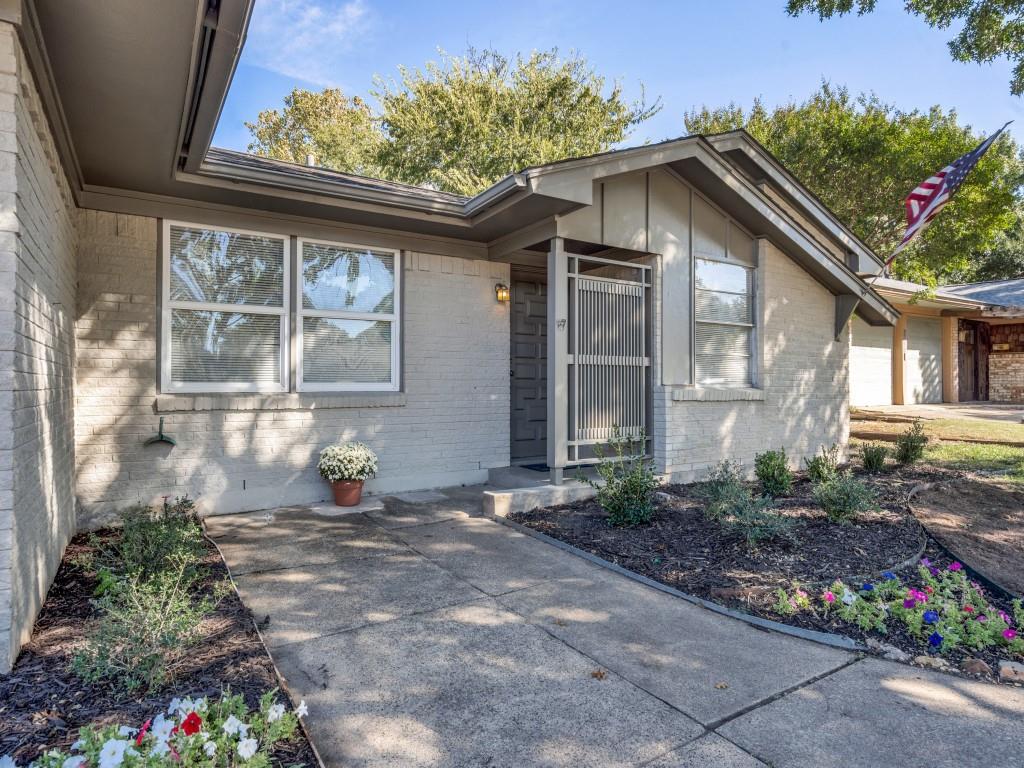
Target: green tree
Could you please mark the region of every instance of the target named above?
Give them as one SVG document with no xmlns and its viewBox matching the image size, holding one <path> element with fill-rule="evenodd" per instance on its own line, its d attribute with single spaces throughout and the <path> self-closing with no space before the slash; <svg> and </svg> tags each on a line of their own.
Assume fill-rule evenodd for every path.
<svg viewBox="0 0 1024 768">
<path fill-rule="evenodd" d="M 1000 233 L 991 247 L 976 254 L 970 261 L 969 269 L 962 274 L 952 276 L 955 282 L 971 282 L 1001 280 L 1024 277 L 1024 210 L 1018 206 L 1016 223 L 1009 229 Z"/>
<path fill-rule="evenodd" d="M 401 68 L 399 81 L 376 80 L 386 141 L 380 149 L 381 165 L 392 178 L 414 184 L 429 184 L 443 190 L 464 194 L 477 193 L 504 176 L 528 166 L 605 151 L 624 139 L 632 128 L 657 112 L 660 105 L 625 101 L 618 82 L 605 94 L 606 79 L 596 74 L 585 59 L 575 54 L 560 59 L 556 49 L 510 59 L 492 50 L 469 50 L 464 58 L 442 53 L 440 63 L 428 63 L 422 70 Z"/>
<path fill-rule="evenodd" d="M 1024 0 L 904 0 L 904 7 L 907 12 L 924 18 L 929 25 L 941 29 L 946 29 L 955 24 L 962 24 L 960 31 L 949 43 L 951 55 L 956 61 L 986 63 L 1003 56 L 1015 63 L 1010 91 L 1015 95 L 1024 94 Z M 792 17 L 806 12 L 815 13 L 823 20 L 850 13 L 855 10 L 860 16 L 876 9 L 877 0 L 787 0 L 786 10 Z"/>
<path fill-rule="evenodd" d="M 296 88 L 284 100 L 283 109 L 262 110 L 255 121 L 245 123 L 253 138 L 247 149 L 255 154 L 296 163 L 305 163 L 307 154 L 312 154 L 317 164 L 341 171 L 372 176 L 380 176 L 377 154 L 383 141 L 380 125 L 367 103 L 358 97 L 347 98 L 340 89 L 330 88 L 317 92 Z"/>
<path fill-rule="evenodd" d="M 958 123 L 956 112 L 934 107 L 926 112 L 904 112 L 870 94 L 851 95 L 846 89 L 825 84 L 803 103 L 792 102 L 769 109 L 757 100 L 748 111 L 734 104 L 718 109 L 704 108 L 686 113 L 684 120 L 688 132 L 710 134 L 744 127 L 775 156 L 881 257 L 887 257 L 899 243 L 905 228 L 904 198 L 916 185 L 982 141 L 969 127 Z M 971 255 L 993 248 L 1001 232 L 1014 226 L 1022 176 L 1022 159 L 1015 143 L 1004 135 L 992 147 L 955 196 L 915 245 L 901 254 L 892 267 L 895 276 L 932 285 L 948 282 L 971 271 Z"/>
</svg>

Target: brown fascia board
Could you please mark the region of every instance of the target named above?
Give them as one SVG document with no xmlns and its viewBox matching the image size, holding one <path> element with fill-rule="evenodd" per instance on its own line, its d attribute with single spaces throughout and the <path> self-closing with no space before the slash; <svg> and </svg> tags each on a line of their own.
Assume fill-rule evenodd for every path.
<svg viewBox="0 0 1024 768">
<path fill-rule="evenodd" d="M 869 258 L 881 267 L 884 262 L 811 191 L 801 182 L 768 150 L 746 131 L 738 130 L 705 137 L 721 152 L 739 152 L 766 174 L 780 192 L 805 211 L 823 226 L 841 246 L 857 252 Z"/>
</svg>

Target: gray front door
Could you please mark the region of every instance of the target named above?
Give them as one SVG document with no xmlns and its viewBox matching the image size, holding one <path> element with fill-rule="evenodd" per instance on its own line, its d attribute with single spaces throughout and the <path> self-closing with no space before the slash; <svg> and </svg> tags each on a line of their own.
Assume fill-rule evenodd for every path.
<svg viewBox="0 0 1024 768">
<path fill-rule="evenodd" d="M 528 279 L 512 279 L 511 337 L 511 460 L 515 463 L 542 462 L 546 460 L 547 407 L 547 341 L 546 334 L 547 300 L 545 283 Z"/>
</svg>

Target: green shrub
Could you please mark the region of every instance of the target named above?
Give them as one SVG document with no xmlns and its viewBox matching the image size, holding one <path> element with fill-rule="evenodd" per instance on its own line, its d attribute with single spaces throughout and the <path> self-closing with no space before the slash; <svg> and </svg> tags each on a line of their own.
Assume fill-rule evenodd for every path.
<svg viewBox="0 0 1024 768">
<path fill-rule="evenodd" d="M 158 509 L 137 508 L 123 514 L 123 526 L 109 541 L 92 537 L 97 550 L 90 564 L 97 570 L 98 584 L 94 605 L 99 615 L 83 646 L 75 655 L 72 665 L 76 673 L 89 682 L 107 681 L 128 692 L 151 692 L 172 679 L 175 667 L 183 660 L 188 649 L 200 640 L 200 623 L 213 608 L 219 595 L 203 596 L 203 583 L 210 575 L 202 563 L 204 549 L 201 528 L 192 503 L 186 496 Z"/>
<path fill-rule="evenodd" d="M 900 465 L 907 465 L 917 462 L 923 457 L 928 440 L 922 423 L 918 418 L 907 431 L 899 435 L 896 440 L 895 459 Z"/>
<path fill-rule="evenodd" d="M 624 437 L 617 426 L 608 444 L 612 455 L 607 455 L 601 447 L 595 451 L 600 461 L 597 465 L 597 472 L 602 482 L 597 483 L 588 478 L 581 478 L 597 490 L 596 501 L 608 515 L 610 524 L 617 526 L 633 526 L 649 522 L 655 511 L 653 496 L 658 484 L 651 467 L 651 461 L 644 456 L 646 439 L 642 432 L 638 438 Z"/>
<path fill-rule="evenodd" d="M 839 473 L 840 448 L 837 443 L 828 448 L 822 445 L 820 455 L 804 460 L 808 477 L 813 483 L 820 483 L 835 478 Z"/>
<path fill-rule="evenodd" d="M 749 497 L 750 493 L 744 482 L 744 474 L 742 466 L 735 462 L 724 460 L 709 471 L 701 488 L 700 492 L 706 503 L 705 514 L 710 519 L 720 519 L 731 512 L 738 500 Z"/>
<path fill-rule="evenodd" d="M 88 635 L 85 645 L 74 655 L 72 669 L 87 682 L 107 681 L 123 691 L 147 693 L 159 689 L 172 678 L 176 667 L 186 658 L 187 651 L 199 642 L 201 621 L 215 607 L 212 598 L 197 598 L 196 571 L 184 559 L 147 578 L 137 576 L 111 581 L 104 594 L 94 602 L 99 614 L 95 627 Z"/>
<path fill-rule="evenodd" d="M 887 446 L 879 444 L 865 444 L 861 450 L 862 463 L 865 470 L 871 473 L 877 473 L 883 470 L 890 450 Z"/>
<path fill-rule="evenodd" d="M 855 477 L 849 471 L 832 479 L 816 485 L 813 490 L 814 499 L 822 508 L 832 522 L 848 523 L 859 513 L 875 508 L 875 492 Z"/>
<path fill-rule="evenodd" d="M 773 511 L 774 501 L 770 498 L 761 497 L 755 498 L 748 493 L 745 499 L 737 500 L 727 520 L 729 526 L 743 533 L 747 547 L 753 549 L 763 541 L 792 537 L 794 521 Z"/>
<path fill-rule="evenodd" d="M 787 495 L 792 488 L 794 476 L 788 465 L 788 461 L 784 448 L 777 451 L 770 450 L 755 456 L 755 473 L 761 484 L 763 493 L 769 497 L 776 498 Z"/>
</svg>

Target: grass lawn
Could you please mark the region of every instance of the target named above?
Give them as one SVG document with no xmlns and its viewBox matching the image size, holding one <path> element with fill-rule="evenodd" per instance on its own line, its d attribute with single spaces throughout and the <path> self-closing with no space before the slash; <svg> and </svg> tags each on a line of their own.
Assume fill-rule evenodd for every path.
<svg viewBox="0 0 1024 768">
<path fill-rule="evenodd" d="M 1007 481 L 1024 484 L 1024 448 L 1007 445 L 933 441 L 925 449 L 924 463 L 951 469 L 986 472 L 1005 472 Z M 850 456 L 855 462 L 859 460 L 860 446 L 869 441 L 854 438 L 850 440 L 851 450 Z"/>
<path fill-rule="evenodd" d="M 974 419 L 930 419 L 921 421 L 929 438 L 948 440 L 963 440 L 1002 441 L 1024 444 L 1024 424 L 1003 421 Z M 896 435 L 906 431 L 912 422 L 908 420 L 893 421 L 870 418 L 862 418 L 854 412 L 851 422 L 851 432 L 855 435 L 862 433 Z"/>
</svg>

